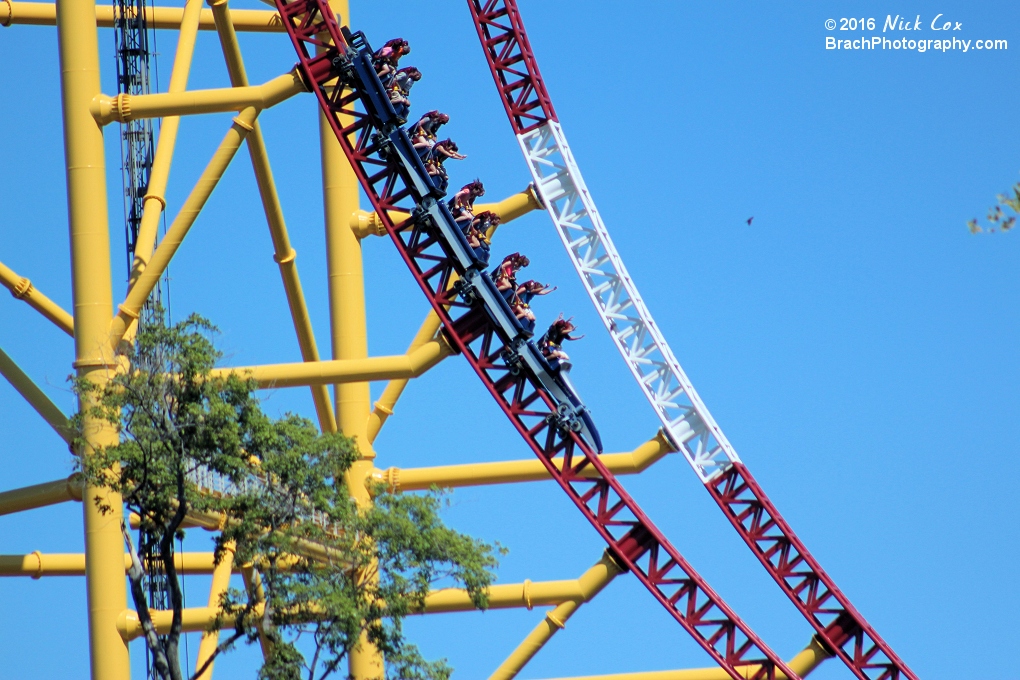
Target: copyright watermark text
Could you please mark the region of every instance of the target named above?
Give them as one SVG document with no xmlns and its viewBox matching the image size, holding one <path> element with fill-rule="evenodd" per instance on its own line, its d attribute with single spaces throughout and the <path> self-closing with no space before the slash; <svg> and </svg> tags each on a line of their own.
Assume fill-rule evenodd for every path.
<svg viewBox="0 0 1020 680">
<path fill-rule="evenodd" d="M 880 50 L 927 52 L 959 52 L 1008 50 L 1008 41 L 1004 39 L 967 37 L 964 33 L 963 22 L 939 13 L 929 20 L 919 15 L 912 16 L 888 15 L 884 17 L 846 17 L 826 19 L 824 23 L 825 29 L 835 33 L 825 36 L 825 49 L 841 51 Z"/>
</svg>

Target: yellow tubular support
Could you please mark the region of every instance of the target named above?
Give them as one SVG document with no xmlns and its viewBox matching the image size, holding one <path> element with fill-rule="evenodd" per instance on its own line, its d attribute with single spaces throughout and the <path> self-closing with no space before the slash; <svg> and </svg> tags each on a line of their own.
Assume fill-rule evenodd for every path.
<svg viewBox="0 0 1020 680">
<path fill-rule="evenodd" d="M 374 442 L 379 431 L 386 420 L 393 412 L 394 406 L 408 383 L 408 378 L 398 378 L 390 380 L 370 414 L 367 427 L 367 435 L 370 442 Z M 423 323 L 408 349 L 407 354 L 411 355 L 436 338 L 440 323 L 438 315 L 432 310 Z"/>
<path fill-rule="evenodd" d="M 605 584 L 600 581 L 608 576 L 602 560 L 579 579 L 571 580 L 509 584 L 489 586 L 489 609 L 526 608 L 556 605 L 567 602 L 583 602 L 592 598 Z M 426 596 L 424 609 L 416 614 L 463 612 L 477 610 L 466 590 L 460 589 L 445 589 L 433 592 Z M 215 607 L 184 609 L 184 632 L 205 631 L 215 618 L 217 611 Z M 135 611 L 127 610 L 120 616 L 120 630 L 127 639 L 132 639 L 142 633 Z M 153 620 L 160 633 L 168 631 L 172 615 L 171 611 L 153 611 Z M 224 627 L 233 626 L 233 620 L 225 616 L 222 622 Z"/>
<path fill-rule="evenodd" d="M 0 26 L 21 25 L 35 25 L 56 26 L 56 5 L 51 3 L 19 2 L 12 0 L 0 0 Z M 277 12 L 263 10 L 236 10 L 231 14 L 235 30 L 245 32 L 284 32 L 283 23 Z M 177 30 L 182 26 L 184 9 L 180 7 L 145 7 L 146 24 L 149 28 Z M 114 28 L 117 14 L 114 8 L 108 5 L 96 6 L 96 21 L 99 28 Z M 213 12 L 204 9 L 200 15 L 198 28 L 202 30 L 215 30 Z"/>
<path fill-rule="evenodd" d="M 66 311 L 36 289 L 28 278 L 22 277 L 0 262 L 0 281 L 11 293 L 17 299 L 22 300 L 35 309 L 69 335 L 73 337 L 74 333 L 74 325 L 72 316 Z"/>
<path fill-rule="evenodd" d="M 214 377 L 224 377 L 232 373 L 256 379 L 259 388 L 274 388 L 329 384 L 344 384 L 361 383 L 398 377 L 405 378 L 418 377 L 453 351 L 448 344 L 440 340 L 432 340 L 410 354 L 398 356 L 281 364 L 246 367 L 213 369 L 210 374 Z"/>
<path fill-rule="evenodd" d="M 296 253 L 291 245 L 260 125 L 256 119 L 246 141 L 253 169 L 259 189 L 275 252 L 274 259 L 279 267 L 302 358 L 305 362 L 318 362 L 320 358 L 296 263 Z M 212 0 L 210 3 L 231 82 L 234 87 L 243 87 L 249 84 L 227 0 Z M 321 430 L 325 432 L 334 432 L 338 429 L 327 385 L 314 385 L 311 390 Z"/>
<path fill-rule="evenodd" d="M 215 610 L 219 608 L 222 596 L 228 589 L 234 561 L 235 547 L 233 542 L 229 542 L 224 545 L 224 552 L 221 557 L 220 563 L 216 565 L 213 571 L 209 597 L 208 608 Z M 196 680 L 208 680 L 212 678 L 214 661 L 210 663 L 202 670 L 206 663 L 215 654 L 219 641 L 219 630 L 210 631 L 206 629 L 202 636 L 196 662 Z"/>
<path fill-rule="evenodd" d="M 45 576 L 85 576 L 85 554 L 46 554 L 36 551 L 26 555 L 0 555 L 0 577 L 28 577 L 37 578 Z M 176 553 L 175 562 L 178 572 L 182 574 L 210 574 L 214 572 L 214 554 L 209 553 Z M 131 561 L 130 554 L 124 553 L 125 573 L 130 567 Z"/>
<path fill-rule="evenodd" d="M 143 214 L 139 224 L 132 267 L 129 277 L 129 285 L 133 286 L 152 257 L 160 218 L 166 210 L 165 194 L 180 121 L 180 117 L 170 116 L 162 120 L 151 167 L 149 181 L 143 203 Z M 202 8 L 202 0 L 187 0 L 181 13 L 180 30 L 167 93 L 183 93 L 187 86 Z"/>
<path fill-rule="evenodd" d="M 476 204 L 474 212 L 477 214 L 485 211 L 489 211 L 499 215 L 502 225 L 532 211 L 543 207 L 533 187 L 530 183 L 526 189 L 496 203 Z M 363 211 L 359 210 L 352 215 L 351 228 L 359 239 L 372 235 L 384 236 L 387 232 L 375 212 Z M 389 217 L 397 224 L 407 219 L 408 213 L 397 211 L 389 211 Z"/>
<path fill-rule="evenodd" d="M 117 122 L 126 122 L 137 119 L 240 111 L 248 107 L 263 109 L 269 108 L 299 93 L 308 91 L 296 68 L 290 72 L 273 79 L 262 85 L 143 95 L 120 94 L 115 97 L 100 95 L 92 101 L 91 113 L 101 125 Z"/>
<path fill-rule="evenodd" d="M 549 640 L 559 630 L 565 627 L 566 622 L 583 603 L 589 601 L 611 581 L 624 570 L 607 553 L 577 581 L 580 591 L 580 597 L 563 602 L 547 613 L 544 619 L 518 646 L 491 676 L 489 680 L 512 680 L 520 671 Z"/>
<path fill-rule="evenodd" d="M 264 601 L 265 597 L 263 585 L 259 573 L 251 566 L 245 566 L 242 570 L 242 575 L 245 587 L 248 592 L 254 594 L 258 601 Z M 268 660 L 270 653 L 270 641 L 259 625 L 259 641 L 264 660 Z"/>
<path fill-rule="evenodd" d="M 144 304 L 186 235 L 249 131 L 258 113 L 254 107 L 248 107 L 233 119 L 233 124 L 174 220 L 148 265 L 131 288 L 124 302 L 119 306 L 117 314 L 110 323 L 110 338 L 114 345 L 120 342 L 128 328 L 138 317 Z"/>
<path fill-rule="evenodd" d="M 406 469 L 392 468 L 374 471 L 373 479 L 384 484 L 391 492 L 426 490 L 434 486 L 449 488 L 549 480 L 549 473 L 541 462 L 535 459 Z M 602 454 L 599 459 L 615 474 L 635 474 L 641 472 L 667 454 L 676 451 L 661 430 L 653 438 L 629 453 Z M 582 471 L 581 476 L 595 476 L 593 471 Z"/>
<path fill-rule="evenodd" d="M 81 480 L 76 474 L 69 477 L 0 493 L 0 515 L 5 515 L 57 504 L 73 500 L 82 501 L 82 485 Z"/>
<path fill-rule="evenodd" d="M 700 669 L 691 669 L 664 671 L 641 672 L 605 675 L 562 678 L 557 680 L 730 680 L 730 676 L 720 668 L 704 668 Z M 808 646 L 786 664 L 798 676 L 803 678 L 808 675 L 824 661 L 832 656 L 814 636 Z M 738 667 L 737 671 L 745 678 L 752 678 L 759 672 L 760 666 L 751 666 Z M 785 674 L 777 671 L 776 680 L 787 680 Z"/>
<path fill-rule="evenodd" d="M 71 261 L 75 354 L 74 364 L 78 378 L 94 383 L 100 390 L 108 383 L 116 359 L 113 346 L 109 341 L 108 328 L 113 311 L 106 173 L 103 132 L 89 113 L 89 103 L 100 93 L 99 48 L 95 23 L 96 0 L 61 0 L 57 8 L 57 29 Z M 91 486 L 83 492 L 83 507 L 90 670 L 92 680 L 130 680 L 129 649 L 117 631 L 117 618 L 127 603 L 123 565 L 122 500 L 119 494 L 103 488 Z M 81 394 L 83 445 L 78 453 L 84 458 L 100 448 L 118 444 L 118 434 L 114 425 L 92 415 L 95 394 Z"/>
<path fill-rule="evenodd" d="M 0 349 L 0 372 L 22 396 L 56 432 L 69 445 L 74 439 L 66 416 L 2 349 Z"/>
</svg>

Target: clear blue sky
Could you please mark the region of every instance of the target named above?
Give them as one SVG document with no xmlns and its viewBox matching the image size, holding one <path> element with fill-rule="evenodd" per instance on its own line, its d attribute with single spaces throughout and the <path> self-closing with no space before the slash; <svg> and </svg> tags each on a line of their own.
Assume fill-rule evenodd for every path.
<svg viewBox="0 0 1020 680">
<path fill-rule="evenodd" d="M 1016 76 L 1020 51 L 1020 6 L 1013 2 L 618 3 L 522 0 L 522 13 L 561 120 L 618 248 L 681 363 L 737 450 L 817 558 L 886 640 L 923 679 L 1017 678 L 1017 562 L 1018 322 L 1020 234 L 970 235 L 965 227 L 1020 177 Z M 66 308 L 71 306 L 55 35 L 52 27 L 0 28 L 0 259 Z M 230 365 L 300 359 L 248 160 L 241 152 L 172 264 L 172 312 L 179 317 L 195 310 L 218 323 Z M 530 181 L 488 73 L 464 3 L 354 3 L 354 23 L 377 45 L 397 34 L 412 41 L 411 62 L 426 74 L 412 93 L 415 111 L 439 108 L 451 114 L 450 133 L 470 159 L 450 164 L 454 186 L 480 176 L 494 199 L 521 189 Z M 752 557 L 681 459 L 673 456 L 625 484 L 651 516 L 727 600 L 782 656 L 789 657 L 809 641 L 810 630 Z M 587 338 L 574 346 L 576 383 L 594 412 L 608 451 L 629 450 L 656 432 L 655 420 L 595 316 L 544 214 L 531 214 L 501 231 L 494 252 L 526 251 L 532 275 L 560 287 L 536 306 L 541 319 L 573 313 Z M 377 442 L 380 468 L 529 457 L 463 361 L 453 358 L 411 385 Z M 503 582 L 574 578 L 600 557 L 601 541 L 552 483 L 458 490 L 447 518 L 457 528 L 510 547 L 499 574 Z M 541 678 L 707 665 L 707 658 L 632 578 L 622 577 L 576 615 L 520 677 Z M 83 678 L 88 668 L 82 579 L 0 579 L 0 677 Z M 315 103 L 306 94 L 262 114 L 263 126 L 321 349 L 329 348 Z M 448 658 L 461 678 L 486 677 L 543 616 L 538 610 L 419 617 L 406 626 L 428 656 Z M 883 22 L 887 13 L 962 21 L 961 39 L 1006 39 L 1010 49 L 996 52 L 825 51 L 825 20 L 850 14 Z M 426 311 L 426 303 L 386 239 L 369 239 L 365 244 L 371 354 L 402 353 Z M 56 479 L 72 471 L 66 447 L 5 383 L 0 385 L 0 489 Z M 72 341 L 15 299 L 0 294 L 0 344 L 69 413 Z M 70 504 L 0 519 L 0 553 L 80 552 L 83 544 L 80 505 Z M 227 114 L 184 121 L 167 199 L 173 215 L 229 124 Z M 265 81 L 291 68 L 295 57 L 283 35 L 241 35 L 252 82 Z M 118 129 L 107 129 L 114 277 L 124 278 Z M 201 35 L 190 87 L 219 87 L 228 82 L 214 33 Z M 267 411 L 314 414 L 306 389 L 266 392 Z M 217 664 L 217 678 L 252 677 L 256 651 L 247 649 Z M 176 34 L 158 33 L 160 84 L 167 85 Z M 113 32 L 100 32 L 105 91 L 113 92 Z M 205 605 L 206 581 L 188 582 L 188 605 Z M 813 676 L 825 680 L 852 676 L 832 661 Z"/>
</svg>

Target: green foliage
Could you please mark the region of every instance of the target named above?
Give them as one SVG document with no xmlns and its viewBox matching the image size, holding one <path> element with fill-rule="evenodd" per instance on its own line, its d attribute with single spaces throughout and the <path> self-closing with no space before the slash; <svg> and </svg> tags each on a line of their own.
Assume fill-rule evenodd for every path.
<svg viewBox="0 0 1020 680">
<path fill-rule="evenodd" d="M 1020 212 L 1020 182 L 1012 187 L 1013 197 L 1002 194 L 997 195 L 998 204 L 989 209 L 987 217 L 989 227 L 981 227 L 976 219 L 970 220 L 967 224 L 970 231 L 974 234 L 985 232 L 993 233 L 997 231 L 1007 232 L 1015 226 L 1017 217 Z M 1014 215 L 1008 215 L 1002 210 L 1003 206 L 1012 211 Z"/>
<path fill-rule="evenodd" d="M 340 434 L 321 434 L 309 420 L 292 414 L 274 420 L 265 415 L 253 393 L 256 383 L 233 374 L 223 377 L 209 374 L 220 356 L 211 339 L 216 328 L 194 315 L 177 325 L 148 324 L 139 334 L 129 369 L 117 374 L 104 386 L 74 381 L 84 409 L 75 419 L 79 432 L 98 420 L 117 427 L 120 444 L 80 457 L 80 467 L 89 484 L 121 493 L 126 507 L 141 518 L 138 554 L 155 556 L 167 577 L 175 623 L 167 636 L 157 636 L 148 613 L 141 567 L 129 573 L 134 603 L 154 656 L 164 658 L 166 680 L 182 679 L 178 654 L 182 600 L 173 558 L 174 542 L 190 512 L 218 517 L 223 530 L 216 540 L 216 561 L 234 549 L 235 563 L 253 567 L 244 589 L 231 589 L 222 599 L 217 625 L 234 627 L 217 653 L 240 641 L 268 640 L 271 650 L 259 674 L 264 680 L 319 680 L 339 673 L 350 651 L 365 640 L 379 648 L 387 661 L 387 677 L 408 680 L 449 678 L 446 662 L 428 662 L 404 637 L 401 625 L 404 616 L 421 610 L 430 589 L 439 583 L 465 587 L 478 608 L 486 607 L 486 591 L 497 565 L 494 548 L 444 526 L 440 516 L 444 501 L 439 493 L 394 495 L 377 485 L 372 506 L 360 509 L 349 494 L 348 483 L 366 483 L 351 477 L 357 457 L 356 442 Z M 215 477 L 222 493 L 209 493 L 210 479 Z M 82 436 L 75 444 L 84 452 L 87 445 Z"/>
</svg>

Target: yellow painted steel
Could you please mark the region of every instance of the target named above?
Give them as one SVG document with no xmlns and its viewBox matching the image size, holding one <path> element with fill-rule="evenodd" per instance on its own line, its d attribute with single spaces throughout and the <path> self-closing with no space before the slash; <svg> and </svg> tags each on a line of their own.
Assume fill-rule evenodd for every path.
<svg viewBox="0 0 1020 680">
<path fill-rule="evenodd" d="M 3 0 L 0 4 L 0 26 L 23 25 L 37 25 L 56 26 L 56 5 L 52 3 L 18 2 L 11 0 Z M 235 30 L 245 32 L 283 32 L 284 28 L 278 13 L 265 10 L 235 10 L 232 14 L 232 19 Z M 183 22 L 184 7 L 146 7 L 145 12 L 147 27 L 158 29 L 179 29 Z M 117 10 L 109 5 L 97 5 L 96 10 L 96 22 L 99 27 L 106 28 L 114 27 Z M 210 10 L 202 10 L 198 27 L 202 30 L 215 30 L 213 14 Z"/>
<path fill-rule="evenodd" d="M 137 119 L 240 111 L 248 107 L 263 109 L 269 108 L 297 94 L 308 91 L 296 68 L 261 85 L 139 95 L 120 94 L 114 97 L 102 94 L 92 102 L 91 113 L 102 126 L 114 122 L 126 122 Z"/>
<path fill-rule="evenodd" d="M 366 435 L 370 442 L 374 442 L 379 431 L 389 416 L 393 414 L 393 408 L 408 383 L 408 377 L 395 377 L 390 380 L 370 414 L 366 429 Z M 439 317 L 434 311 L 430 311 L 409 347 L 407 354 L 412 355 L 431 342 L 438 342 L 442 336 L 437 336 L 440 324 Z M 442 360 L 442 355 L 436 362 Z"/>
<path fill-rule="evenodd" d="M 503 200 L 495 203 L 476 204 L 474 212 L 476 214 L 486 211 L 490 211 L 500 216 L 500 222 L 504 224 L 532 211 L 543 207 L 532 185 L 529 184 L 526 189 Z M 376 213 L 359 210 L 352 215 L 351 228 L 360 239 L 372 235 L 385 235 L 387 231 Z M 407 219 L 409 213 L 398 211 L 389 211 L 388 215 L 396 224 Z"/>
<path fill-rule="evenodd" d="M 274 258 L 279 267 L 302 358 L 305 362 L 318 362 L 320 358 L 296 263 L 296 251 L 292 248 L 259 122 L 256 119 L 246 141 L 275 251 Z M 248 79 L 227 0 L 214 0 L 210 2 L 231 83 L 235 87 L 248 86 Z M 327 385 L 312 385 L 311 391 L 321 430 L 333 433 L 338 429 Z"/>
<path fill-rule="evenodd" d="M 232 373 L 253 378 L 257 381 L 260 388 L 274 388 L 329 384 L 350 384 L 394 378 L 411 378 L 422 374 L 453 351 L 448 344 L 439 338 L 428 342 L 409 354 L 396 356 L 267 365 L 247 367 L 213 369 L 211 376 L 222 377 Z"/>
<path fill-rule="evenodd" d="M 53 554 L 36 551 L 25 555 L 0 555 L 0 577 L 26 577 L 39 578 L 45 576 L 84 576 L 86 572 L 85 554 Z M 178 572 L 184 574 L 212 574 L 214 570 L 214 555 L 210 552 L 204 553 L 175 553 L 175 563 Z M 124 553 L 123 559 L 125 573 L 130 566 L 131 560 L 129 553 Z M 234 571 L 240 571 L 235 565 Z"/>
<path fill-rule="evenodd" d="M 557 680 L 729 680 L 730 676 L 720 668 L 703 668 L 678 670 L 642 672 L 563 678 Z M 807 647 L 786 664 L 798 677 L 805 678 L 824 661 L 832 656 L 814 636 Z M 759 666 L 752 665 L 737 668 L 737 672 L 747 679 L 752 678 L 760 670 Z M 777 671 L 776 680 L 787 680 L 786 675 Z"/>
<path fill-rule="evenodd" d="M 597 563 L 578 579 L 579 596 L 558 604 L 552 611 L 546 613 L 545 617 L 494 672 L 488 680 L 511 680 L 552 637 L 559 630 L 565 627 L 566 622 L 582 604 L 589 601 L 596 595 L 618 575 L 624 571 L 606 551 Z"/>
<path fill-rule="evenodd" d="M 426 490 L 433 487 L 448 488 L 548 480 L 550 475 L 540 460 L 527 460 L 507 461 L 404 469 L 392 467 L 385 470 L 374 470 L 373 479 L 384 484 L 392 492 Z M 615 474 L 634 474 L 639 473 L 669 453 L 676 451 L 661 430 L 651 439 L 629 453 L 602 454 L 599 459 Z M 582 471 L 581 476 L 596 476 L 592 471 Z"/>
<path fill-rule="evenodd" d="M 159 134 L 150 170 L 149 180 L 143 200 L 143 214 L 139 224 L 132 267 L 129 277 L 130 285 L 134 285 L 152 257 L 160 219 L 166 209 L 165 193 L 181 118 L 169 115 L 161 121 Z M 168 93 L 179 93 L 185 91 L 188 81 L 202 8 L 202 0 L 186 0 L 181 16 L 179 35 L 168 89 Z"/>
<path fill-rule="evenodd" d="M 600 562 L 577 580 L 568 580 L 495 585 L 489 588 L 489 609 L 528 608 L 559 605 L 566 602 L 590 600 L 611 578 Z M 418 614 L 464 612 L 477 610 L 466 590 L 449 588 L 431 592 L 426 598 L 424 608 Z M 184 609 L 184 631 L 204 631 L 215 619 L 217 611 L 215 607 Z M 119 618 L 119 630 L 128 639 L 133 639 L 142 633 L 135 611 L 127 610 Z M 153 611 L 153 620 L 161 634 L 169 629 L 172 611 Z M 231 618 L 225 617 L 222 622 L 225 627 L 233 625 Z"/>
<path fill-rule="evenodd" d="M 73 437 L 67 418 L 64 414 L 35 383 L 22 370 L 4 351 L 0 348 L 0 375 L 4 376 L 19 393 L 42 417 L 66 443 L 70 444 Z"/>
<path fill-rule="evenodd" d="M 75 500 L 80 501 L 82 497 L 81 479 L 76 474 L 69 477 L 0 493 L 0 516 L 29 510 Z"/>
<path fill-rule="evenodd" d="M 121 340 L 128 328 L 138 317 L 144 304 L 217 184 L 251 127 L 259 111 L 253 107 L 248 107 L 234 118 L 231 127 L 154 253 L 152 259 L 131 288 L 125 300 L 118 308 L 118 313 L 109 324 L 109 338 L 115 344 Z"/>
<path fill-rule="evenodd" d="M 254 592 L 258 602 L 264 601 L 265 595 L 260 575 L 252 566 L 245 566 L 242 570 L 242 576 L 246 590 L 250 593 Z M 258 628 L 260 648 L 262 652 L 264 660 L 269 658 L 270 652 L 270 641 L 260 625 Z"/>
<path fill-rule="evenodd" d="M 35 309 L 70 336 L 74 336 L 73 319 L 69 313 L 36 289 L 28 278 L 20 276 L 4 264 L 0 262 L 0 283 L 6 287 L 16 299 L 22 300 Z"/>
<path fill-rule="evenodd" d="M 220 562 L 213 571 L 208 606 L 211 609 L 215 610 L 219 608 L 222 596 L 228 591 L 234 561 L 235 547 L 233 542 L 228 542 L 224 545 L 224 549 Z M 219 630 L 205 630 L 202 635 L 195 668 L 195 680 L 208 680 L 212 679 L 214 661 L 208 661 L 213 657 L 219 642 Z"/>
<path fill-rule="evenodd" d="M 89 104 L 101 92 L 94 0 L 62 0 L 56 9 L 71 253 L 73 314 L 75 321 L 75 366 L 78 377 L 104 386 L 116 364 L 107 328 L 113 311 L 103 133 L 89 112 Z M 83 501 L 90 659 L 92 680 L 128 680 L 130 676 L 129 650 L 117 629 L 117 618 L 126 606 L 126 593 L 123 569 L 122 504 L 120 496 L 102 488 L 86 488 Z M 78 454 L 88 456 L 95 447 L 114 445 L 119 440 L 115 429 L 111 424 L 87 415 L 83 422 L 84 448 Z M 81 405 L 86 414 L 91 403 L 86 396 Z M 103 512 L 99 506 L 107 505 L 111 511 Z"/>
</svg>

